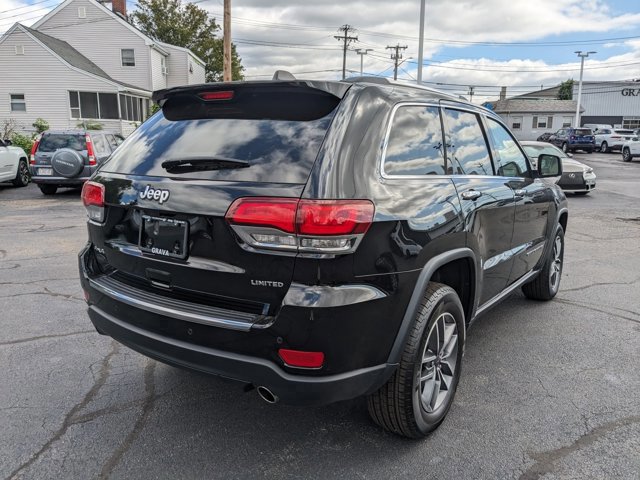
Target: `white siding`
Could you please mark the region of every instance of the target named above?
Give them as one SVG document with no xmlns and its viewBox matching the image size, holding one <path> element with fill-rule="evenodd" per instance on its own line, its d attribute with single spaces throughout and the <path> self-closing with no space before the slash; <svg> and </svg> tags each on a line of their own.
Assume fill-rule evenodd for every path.
<svg viewBox="0 0 640 480">
<path fill-rule="evenodd" d="M 523 113 L 517 112 L 513 113 L 497 112 L 518 140 L 535 140 L 541 135 L 548 132 L 552 133 L 562 128 L 564 117 L 570 117 L 573 125 L 574 113 Z M 533 128 L 533 116 L 541 118 L 553 117 L 551 128 Z M 521 120 L 521 129 L 512 129 L 513 122 L 516 118 Z"/>
<path fill-rule="evenodd" d="M 167 80 L 166 76 L 162 72 L 162 59 L 165 57 L 161 53 L 155 50 L 151 49 L 151 66 L 152 86 L 152 90 L 158 90 L 163 89 L 167 87 Z"/>
<path fill-rule="evenodd" d="M 167 87 L 205 83 L 205 69 L 201 62 L 198 60 L 186 49 L 165 44 L 162 44 L 162 47 L 171 53 L 167 59 L 167 64 L 169 72 L 167 79 Z M 193 72 L 188 71 L 191 63 Z"/>
<path fill-rule="evenodd" d="M 101 68 L 114 79 L 148 90 L 152 90 L 151 70 L 150 59 L 151 50 L 143 38 L 121 24 L 102 8 L 87 0 L 75 0 L 53 15 L 38 27 L 39 31 L 67 42 Z M 135 67 L 128 67 L 122 66 L 121 57 L 121 49 L 135 49 Z M 86 18 L 78 19 L 78 7 L 86 7 Z"/>
<path fill-rule="evenodd" d="M 205 83 L 206 79 L 205 72 L 205 68 L 203 64 L 202 64 L 191 55 L 189 55 L 188 60 L 192 66 L 193 72 L 190 72 L 189 77 L 188 84 L 198 84 Z"/>
<path fill-rule="evenodd" d="M 622 95 L 623 90 L 630 88 L 636 90 L 640 87 L 640 83 L 634 82 L 584 82 L 581 100 L 581 106 L 584 110 L 580 117 L 589 116 L 636 116 L 640 115 L 640 96 Z M 578 87 L 577 82 L 574 84 L 573 99 L 577 101 Z"/>
<path fill-rule="evenodd" d="M 10 118 L 16 119 L 24 130 L 33 130 L 31 125 L 39 116 L 49 122 L 51 128 L 75 128 L 79 120 L 71 118 L 68 91 L 73 90 L 117 93 L 118 87 L 110 83 L 72 69 L 22 31 L 16 30 L 0 44 L 0 69 L 2 76 L 0 83 L 0 122 Z M 20 93 L 25 95 L 27 112 L 10 112 L 10 93 Z M 108 128 L 118 128 L 119 121 L 98 120 Z M 15 55 L 15 45 L 24 45 L 25 55 Z"/>
</svg>

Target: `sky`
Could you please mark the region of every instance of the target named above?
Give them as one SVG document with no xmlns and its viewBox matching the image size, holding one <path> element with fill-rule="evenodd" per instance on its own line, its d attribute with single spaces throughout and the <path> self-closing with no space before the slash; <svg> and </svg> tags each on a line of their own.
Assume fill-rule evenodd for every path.
<svg viewBox="0 0 640 480">
<path fill-rule="evenodd" d="M 501 86 L 507 86 L 508 96 L 552 86 L 570 78 L 579 79 L 580 62 L 575 51 L 597 51 L 585 60 L 584 81 L 640 79 L 640 0 L 426 0 L 423 82 L 428 85 L 466 96 L 472 86 L 474 103 L 497 98 Z M 390 77 L 394 76 L 390 46 L 405 46 L 398 72 L 399 79 L 414 83 L 417 76 L 420 0 L 317 0 L 305 1 L 283 0 L 232 0 L 232 38 L 242 59 L 246 80 L 269 79 L 277 69 L 288 70 L 299 78 L 340 79 L 342 74 L 342 44 L 333 36 L 340 35 L 339 27 L 346 24 L 355 28 L 349 34 L 359 39 L 350 44 L 347 53 L 347 76 L 359 75 L 361 57 L 354 49 L 371 49 L 363 59 L 363 74 Z M 29 26 L 58 4 L 60 0 L 0 0 L 0 32 L 7 30 L 17 20 Z M 222 24 L 223 0 L 192 0 Z M 126 0 L 130 12 L 136 8 L 135 0 Z"/>
</svg>

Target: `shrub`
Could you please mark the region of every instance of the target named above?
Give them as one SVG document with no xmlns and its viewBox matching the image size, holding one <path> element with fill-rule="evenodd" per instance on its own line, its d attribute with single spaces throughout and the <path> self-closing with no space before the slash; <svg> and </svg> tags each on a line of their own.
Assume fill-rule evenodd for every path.
<svg viewBox="0 0 640 480">
<path fill-rule="evenodd" d="M 36 130 L 38 134 L 42 133 L 47 130 L 49 129 L 49 123 L 45 120 L 40 117 L 36 119 L 32 125 Z"/>
<path fill-rule="evenodd" d="M 14 132 L 10 138 L 12 145 L 22 148 L 27 154 L 30 154 L 33 143 L 33 139 L 29 136 Z"/>
</svg>

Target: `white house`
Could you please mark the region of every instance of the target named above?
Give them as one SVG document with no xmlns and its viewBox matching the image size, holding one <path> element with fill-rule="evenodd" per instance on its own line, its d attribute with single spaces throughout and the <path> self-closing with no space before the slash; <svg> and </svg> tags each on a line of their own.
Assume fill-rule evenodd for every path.
<svg viewBox="0 0 640 480">
<path fill-rule="evenodd" d="M 94 0 L 66 0 L 29 28 L 16 23 L 0 39 L 0 121 L 14 118 L 26 131 L 38 117 L 47 120 L 52 128 L 73 128 L 84 121 L 99 122 L 106 128 L 127 135 L 149 114 L 151 93 L 155 90 L 181 85 L 205 83 L 204 62 L 187 49 L 155 41 L 126 21 L 126 0 L 113 0 L 111 8 Z"/>
</svg>

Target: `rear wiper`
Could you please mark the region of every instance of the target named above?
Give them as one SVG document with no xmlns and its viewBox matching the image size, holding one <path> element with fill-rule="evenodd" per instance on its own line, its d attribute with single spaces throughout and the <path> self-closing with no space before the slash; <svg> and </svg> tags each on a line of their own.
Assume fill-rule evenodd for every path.
<svg viewBox="0 0 640 480">
<path fill-rule="evenodd" d="M 170 173 L 188 173 L 202 171 L 214 170 L 231 169 L 246 168 L 250 167 L 249 161 L 222 157 L 193 157 L 181 159 L 164 161 L 161 166 Z"/>
</svg>

